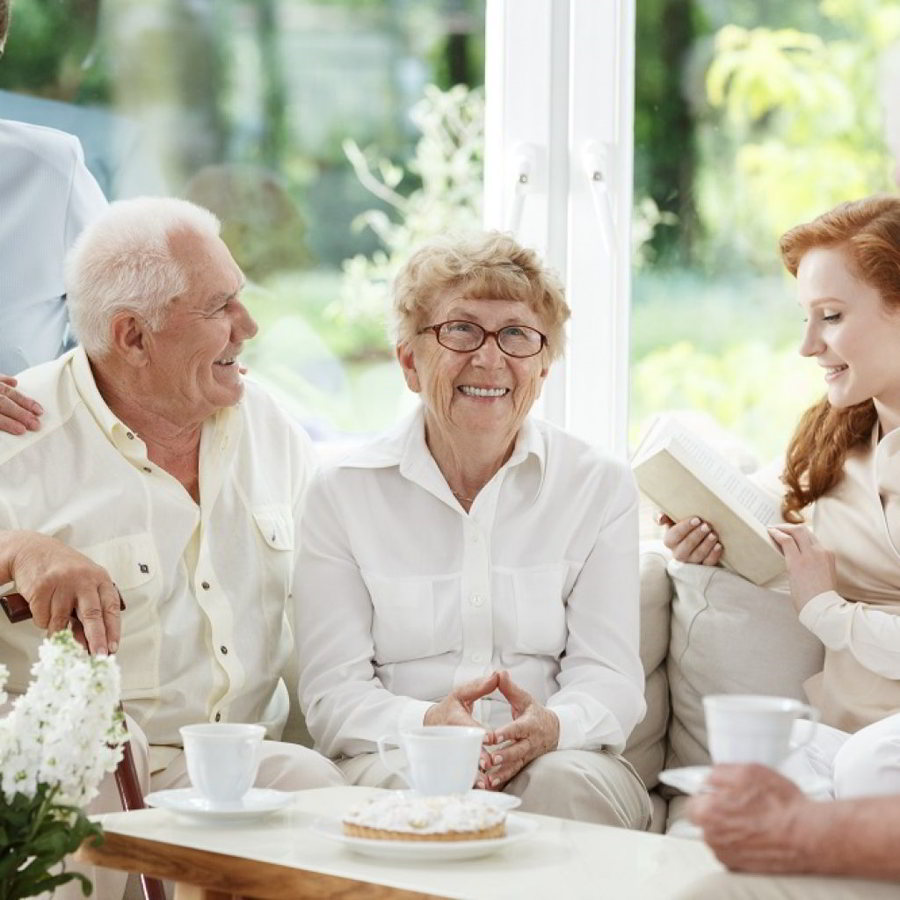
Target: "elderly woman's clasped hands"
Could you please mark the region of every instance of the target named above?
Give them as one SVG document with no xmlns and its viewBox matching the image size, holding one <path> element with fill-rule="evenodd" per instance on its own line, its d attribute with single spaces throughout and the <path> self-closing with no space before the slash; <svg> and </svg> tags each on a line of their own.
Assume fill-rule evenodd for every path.
<svg viewBox="0 0 900 900">
<path fill-rule="evenodd" d="M 424 725 L 455 725 L 483 727 L 473 716 L 474 705 L 476 701 L 498 690 L 508 702 L 513 718 L 511 722 L 493 731 L 486 731 L 476 787 L 484 789 L 500 790 L 530 762 L 545 753 L 557 749 L 559 737 L 559 720 L 555 714 L 514 682 L 507 671 L 498 671 L 485 678 L 473 680 L 461 685 L 429 709 L 424 718 Z"/>
</svg>

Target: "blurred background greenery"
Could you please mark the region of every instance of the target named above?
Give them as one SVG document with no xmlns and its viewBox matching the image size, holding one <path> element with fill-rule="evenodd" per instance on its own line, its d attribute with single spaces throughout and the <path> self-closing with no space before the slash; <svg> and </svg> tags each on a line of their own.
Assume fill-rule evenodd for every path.
<svg viewBox="0 0 900 900">
<path fill-rule="evenodd" d="M 384 326 L 389 279 L 413 245 L 433 234 L 479 224 L 483 149 L 484 1 L 468 0 L 14 0 L 10 42 L 0 65 L 0 115 L 66 128 L 81 137 L 89 163 L 110 197 L 166 191 L 202 202 L 222 217 L 225 237 L 252 282 L 246 296 L 263 329 L 247 351 L 249 365 L 320 439 L 333 439 L 386 426 L 413 402 L 402 383 Z M 823 390 L 813 366 L 796 355 L 801 319 L 777 257 L 777 236 L 787 227 L 846 199 L 892 188 L 878 84 L 879 59 L 900 37 L 900 3 L 889 0 L 637 0 L 634 261 L 631 440 L 636 440 L 652 413 L 680 408 L 705 414 L 738 435 L 760 459 L 778 453 L 801 410 Z"/>
</svg>

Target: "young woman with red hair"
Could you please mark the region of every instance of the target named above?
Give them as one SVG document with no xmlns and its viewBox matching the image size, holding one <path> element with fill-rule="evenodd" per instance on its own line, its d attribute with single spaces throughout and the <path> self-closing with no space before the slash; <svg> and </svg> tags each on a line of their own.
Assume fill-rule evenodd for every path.
<svg viewBox="0 0 900 900">
<path fill-rule="evenodd" d="M 835 797 L 900 792 L 900 318 L 900 198 L 880 196 L 844 204 L 787 232 L 779 243 L 784 264 L 795 278 L 807 322 L 799 353 L 815 360 L 823 369 L 827 395 L 804 414 L 786 452 L 782 511 L 786 524 L 770 531 L 786 558 L 792 598 L 801 622 L 824 642 L 826 652 L 823 672 L 806 686 L 812 702 L 821 708 L 824 723 L 806 755 L 814 771 L 831 776 Z M 670 526 L 664 540 L 679 561 L 715 566 L 721 557 L 722 547 L 711 527 L 694 516 Z"/>
</svg>

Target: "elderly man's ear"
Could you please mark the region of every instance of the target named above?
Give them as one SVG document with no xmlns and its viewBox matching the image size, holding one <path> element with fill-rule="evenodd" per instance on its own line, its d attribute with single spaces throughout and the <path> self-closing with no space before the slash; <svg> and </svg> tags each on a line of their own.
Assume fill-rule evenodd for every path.
<svg viewBox="0 0 900 900">
<path fill-rule="evenodd" d="M 143 367 L 149 363 L 148 342 L 149 330 L 146 323 L 132 313 L 123 311 L 114 315 L 110 323 L 110 339 L 112 347 L 112 352 L 126 363 L 135 367 Z"/>
<path fill-rule="evenodd" d="M 395 350 L 397 358 L 400 363 L 406 383 L 410 390 L 417 393 L 421 392 L 421 386 L 415 364 L 415 360 L 413 351 L 409 343 L 401 343 L 397 345 Z"/>
</svg>

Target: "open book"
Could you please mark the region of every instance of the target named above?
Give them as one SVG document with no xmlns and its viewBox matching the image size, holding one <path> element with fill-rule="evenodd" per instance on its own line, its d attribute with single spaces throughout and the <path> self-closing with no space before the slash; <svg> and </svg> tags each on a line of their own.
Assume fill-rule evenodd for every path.
<svg viewBox="0 0 900 900">
<path fill-rule="evenodd" d="M 695 514 L 711 525 L 724 548 L 722 563 L 756 584 L 763 584 L 785 569 L 783 557 L 767 533 L 766 526 L 781 522 L 779 502 L 754 484 L 743 474 L 671 416 L 661 416 L 653 425 L 634 454 L 632 468 L 641 491 L 675 522 Z"/>
</svg>

